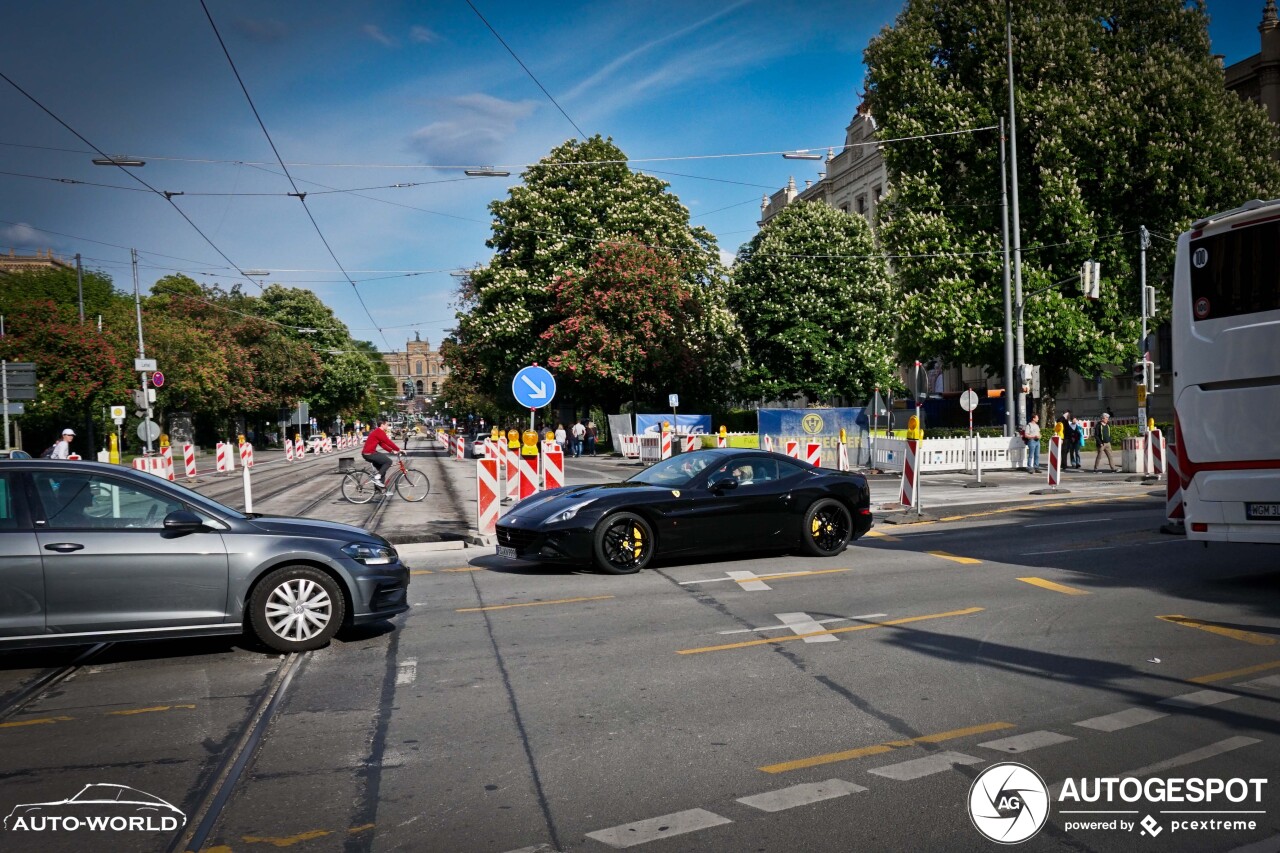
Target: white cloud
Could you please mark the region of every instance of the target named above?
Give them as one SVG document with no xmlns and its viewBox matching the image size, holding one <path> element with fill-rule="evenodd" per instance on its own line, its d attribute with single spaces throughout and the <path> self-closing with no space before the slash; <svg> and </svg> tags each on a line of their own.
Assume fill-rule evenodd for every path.
<svg viewBox="0 0 1280 853">
<path fill-rule="evenodd" d="M 427 27 L 419 25 L 415 25 L 410 28 L 409 37 L 410 41 L 421 44 L 432 43 L 440 40 L 440 36 L 432 30 Z"/>
<path fill-rule="evenodd" d="M 536 106 L 534 100 L 507 101 L 481 93 L 474 93 L 436 103 L 444 117 L 417 130 L 410 137 L 410 145 L 429 163 L 444 165 L 482 165 L 495 163 L 507 140 L 515 135 L 518 123 L 532 114 Z"/>
<path fill-rule="evenodd" d="M 0 245 L 24 254 L 29 253 L 32 249 L 48 247 L 51 243 L 50 237 L 45 235 L 39 230 L 25 223 L 18 223 L 0 228 Z"/>
<path fill-rule="evenodd" d="M 362 32 L 370 38 L 388 47 L 397 47 L 397 41 L 383 32 L 380 27 L 374 24 L 365 24 L 362 28 Z"/>
</svg>

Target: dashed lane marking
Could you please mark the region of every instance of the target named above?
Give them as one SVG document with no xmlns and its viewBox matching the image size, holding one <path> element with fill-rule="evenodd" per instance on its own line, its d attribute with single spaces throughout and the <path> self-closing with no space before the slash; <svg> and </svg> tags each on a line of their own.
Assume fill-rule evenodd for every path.
<svg viewBox="0 0 1280 853">
<path fill-rule="evenodd" d="M 1013 728 L 1013 724 L 1005 722 L 994 722 L 901 740 L 890 741 L 879 744 L 759 767 L 760 771 L 773 774 L 859 758 L 888 752 L 894 749 L 929 743 L 939 743 L 964 737 Z"/>
<path fill-rule="evenodd" d="M 1168 698 L 1157 703 L 1159 705 L 1185 709 L 1204 707 L 1215 705 L 1240 698 L 1239 694 L 1229 693 L 1212 690 L 1201 690 Z"/>
<path fill-rule="evenodd" d="M 1089 719 L 1074 723 L 1076 726 L 1104 732 L 1114 732 L 1156 720 L 1167 716 L 1167 714 L 1149 709 L 1135 707 L 1118 712 Z"/>
<path fill-rule="evenodd" d="M 944 559 L 967 565 L 980 564 L 982 561 L 978 559 L 956 555 L 943 551 L 935 551 L 926 551 L 927 554 Z"/>
<path fill-rule="evenodd" d="M 417 673 L 417 659 L 407 659 L 397 665 L 396 685 L 399 686 L 412 684 L 416 681 Z"/>
<path fill-rule="evenodd" d="M 1189 683 L 1204 684 L 1231 679 L 1273 669 L 1280 668 L 1280 660 L 1276 660 L 1238 669 L 1201 676 L 1188 679 Z"/>
<path fill-rule="evenodd" d="M 1280 676 L 1270 676 L 1236 684 L 1233 686 L 1255 689 L 1268 689 L 1276 687 L 1280 687 Z"/>
<path fill-rule="evenodd" d="M 956 765 L 970 765 L 982 763 L 987 760 L 952 751 L 945 751 L 933 755 L 868 770 L 872 774 L 899 781 L 910 781 L 950 770 Z"/>
<path fill-rule="evenodd" d="M 894 536 L 874 530 L 869 530 L 864 535 L 864 537 L 879 539 L 886 542 L 899 543 L 903 541 L 900 537 Z"/>
<path fill-rule="evenodd" d="M 144 708 L 121 710 L 107 712 L 108 715 L 123 716 L 129 716 L 147 713 L 163 712 L 173 710 L 186 710 L 195 709 L 197 705 L 191 704 L 179 704 L 175 705 L 157 706 Z"/>
<path fill-rule="evenodd" d="M 1001 739 L 980 743 L 979 746 L 1008 754 L 1016 754 L 1075 740 L 1073 737 L 1048 730 L 1040 730 Z"/>
<path fill-rule="evenodd" d="M 757 575 L 753 572 L 748 570 L 728 571 L 724 577 L 708 578 L 678 582 L 678 586 L 731 581 L 739 583 L 744 590 L 753 591 L 767 591 L 772 589 L 762 581 L 786 580 L 796 578 L 845 572 L 850 571 L 849 567 L 819 570 L 807 570 Z"/>
<path fill-rule="evenodd" d="M 265 844 L 279 848 L 290 847 L 300 843 L 336 834 L 334 830 L 316 829 L 289 836 L 276 837 L 256 836 L 242 836 L 240 840 L 247 844 Z M 371 823 L 348 828 L 345 833 L 354 837 L 374 828 L 376 824 Z M 230 853 L 231 847 L 205 848 L 211 853 L 215 851 L 224 849 Z"/>
<path fill-rule="evenodd" d="M 1171 544 L 1185 540 L 1178 538 L 1166 538 L 1159 538 L 1143 539 L 1139 541 L 1111 544 L 1102 546 L 1084 547 L 1078 547 L 1030 552 L 1022 552 L 1018 556 L 1049 555 L 1067 553 L 1077 553 L 1135 547 L 1147 547 L 1165 544 Z"/>
<path fill-rule="evenodd" d="M 826 633 L 819 623 L 809 614 L 802 612 L 791 612 L 774 614 L 784 625 L 796 634 L 802 637 L 805 643 L 839 642 L 839 638 L 830 633 Z"/>
<path fill-rule="evenodd" d="M 759 810 L 772 813 L 861 792 L 865 792 L 868 788 L 840 779 L 830 779 L 823 782 L 801 784 L 747 797 L 739 798 L 737 802 Z"/>
<path fill-rule="evenodd" d="M 770 591 L 772 588 L 763 582 L 755 573 L 748 570 L 735 570 L 726 572 L 729 578 L 737 582 L 743 590 L 750 591 Z"/>
<path fill-rule="evenodd" d="M 586 836 L 616 848 L 626 848 L 661 839 L 732 823 L 729 819 L 703 809 L 692 809 L 663 816 L 587 833 Z"/>
<path fill-rule="evenodd" d="M 1278 642 L 1276 638 L 1248 631 L 1232 628 L 1227 626 L 1179 615 L 1163 615 L 1155 618 L 1171 623 L 1198 629 L 1254 645 L 1265 646 L 1274 645 Z"/>
<path fill-rule="evenodd" d="M 598 596 L 582 597 L 554 600 L 528 602 L 488 606 L 472 608 L 457 608 L 454 612 L 463 613 L 489 611 L 525 607 L 573 603 L 613 599 L 614 595 L 602 595 Z"/>
<path fill-rule="evenodd" d="M 979 606 L 941 613 L 924 615 L 825 630 L 792 636 L 775 638 L 768 638 L 714 646 L 678 650 L 677 654 L 689 655 L 710 652 L 722 651 L 763 645 L 776 644 L 822 634 L 838 634 L 884 627 L 889 627 L 921 621 L 957 616 L 969 615 L 985 610 Z"/>
<path fill-rule="evenodd" d="M 1214 743 L 1135 770 L 1110 775 L 1120 778 L 1130 777 L 1139 778 L 1156 774 L 1212 758 L 1222 754 L 1259 743 L 1260 739 L 1238 736 Z M 1055 800 L 1059 799 L 1064 783 L 1059 782 L 1051 787 L 1051 797 Z"/>
<path fill-rule="evenodd" d="M 1092 594 L 1087 591 L 1035 577 L 1022 577 L 1017 580 L 1049 590 L 1068 595 L 1087 595 Z"/>
<path fill-rule="evenodd" d="M 69 721 L 75 718 L 68 716 L 59 716 L 55 717 L 39 718 L 20 721 L 13 721 L 0 723 L 0 729 L 52 724 L 60 722 Z"/>
<path fill-rule="evenodd" d="M 432 570 L 411 570 L 410 573 L 411 576 L 427 575 L 436 573 Z"/>
<path fill-rule="evenodd" d="M 886 613 L 875 613 L 852 617 L 836 617 L 819 620 L 815 620 L 815 624 L 820 625 L 846 621 L 863 621 L 886 617 Z M 759 633 L 778 630 L 786 630 L 789 626 L 785 624 L 780 625 L 741 629 L 735 629 L 716 632 L 721 635 L 726 635 L 746 633 Z"/>
</svg>

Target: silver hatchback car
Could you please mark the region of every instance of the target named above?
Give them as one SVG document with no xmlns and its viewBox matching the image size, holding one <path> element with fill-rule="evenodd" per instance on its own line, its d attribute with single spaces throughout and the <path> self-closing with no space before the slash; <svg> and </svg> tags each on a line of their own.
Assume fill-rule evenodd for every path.
<svg viewBox="0 0 1280 853">
<path fill-rule="evenodd" d="M 409 571 L 389 542 L 358 527 L 309 519 L 247 515 L 154 475 L 96 462 L 0 460 L 0 649 L 250 632 L 272 649 L 286 653 L 323 647 L 340 628 L 384 620 L 407 610 Z"/>
</svg>

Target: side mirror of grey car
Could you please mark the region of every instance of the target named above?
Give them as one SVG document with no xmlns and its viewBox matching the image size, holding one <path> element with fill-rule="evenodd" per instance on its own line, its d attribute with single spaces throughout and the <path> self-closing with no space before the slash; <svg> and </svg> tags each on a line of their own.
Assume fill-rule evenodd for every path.
<svg viewBox="0 0 1280 853">
<path fill-rule="evenodd" d="M 180 533 L 195 532 L 204 529 L 205 525 L 202 519 L 194 513 L 184 510 L 175 510 L 166 516 L 163 523 L 164 528 L 167 532 Z"/>
<path fill-rule="evenodd" d="M 717 492 L 721 492 L 737 488 L 739 482 L 731 475 L 716 477 L 709 481 L 707 486 L 710 491 Z"/>
</svg>

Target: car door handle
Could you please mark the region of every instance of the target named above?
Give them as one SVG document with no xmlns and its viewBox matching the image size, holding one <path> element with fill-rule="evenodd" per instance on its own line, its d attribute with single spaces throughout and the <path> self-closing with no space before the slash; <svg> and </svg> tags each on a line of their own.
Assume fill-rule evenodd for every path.
<svg viewBox="0 0 1280 853">
<path fill-rule="evenodd" d="M 77 543 L 53 543 L 44 546 L 46 550 L 57 551 L 57 552 L 66 553 L 82 550 L 85 546 Z"/>
</svg>

